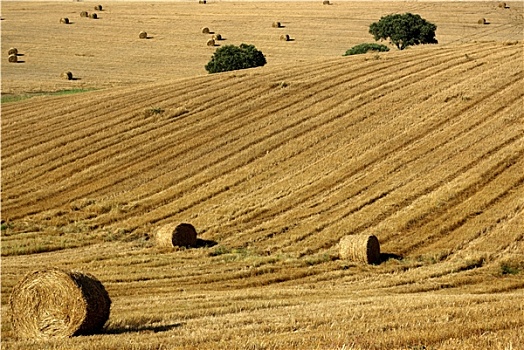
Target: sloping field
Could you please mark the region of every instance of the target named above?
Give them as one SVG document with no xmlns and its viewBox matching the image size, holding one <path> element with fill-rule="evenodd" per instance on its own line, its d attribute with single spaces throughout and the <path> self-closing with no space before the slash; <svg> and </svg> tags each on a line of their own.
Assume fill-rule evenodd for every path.
<svg viewBox="0 0 524 350">
<path fill-rule="evenodd" d="M 211 75 L 180 76 L 147 83 L 137 74 L 135 84 L 65 96 L 41 96 L 2 105 L 2 349 L 19 349 L 520 349 L 524 343 L 524 95 L 523 42 L 498 39 L 501 32 L 485 25 L 486 36 L 409 50 L 347 57 L 336 54 L 326 57 L 316 56 L 291 64 L 269 64 L 262 68 Z M 28 271 L 51 266 L 90 272 L 101 280 L 112 298 L 111 316 L 102 335 L 41 342 L 17 339 L 9 321 L 9 296 L 15 283 Z M 381 243 L 382 264 L 367 266 L 339 259 L 338 242 L 344 235 L 375 234 Z M 197 229 L 200 239 L 198 249 L 169 249 L 155 246 L 154 233 L 158 227 L 170 222 L 191 222 Z M 522 24 L 499 28 L 506 33 L 522 33 Z M 412 6 L 438 6 L 432 3 L 406 3 Z"/>
</svg>

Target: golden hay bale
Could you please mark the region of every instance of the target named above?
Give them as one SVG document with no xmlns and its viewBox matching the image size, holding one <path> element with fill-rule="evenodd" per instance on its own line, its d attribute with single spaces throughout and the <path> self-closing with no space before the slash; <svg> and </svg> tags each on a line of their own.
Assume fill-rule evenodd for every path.
<svg viewBox="0 0 524 350">
<path fill-rule="evenodd" d="M 323 3 L 323 5 L 330 5 L 330 1 L 328 0 L 324 0 Z"/>
<path fill-rule="evenodd" d="M 506 8 L 507 6 L 508 5 L 504 2 L 500 2 L 498 5 L 499 8 Z"/>
<path fill-rule="evenodd" d="M 280 40 L 283 41 L 289 41 L 290 39 L 290 38 L 288 34 L 283 34 L 280 36 Z"/>
<path fill-rule="evenodd" d="M 146 39 L 147 37 L 147 32 L 143 31 L 142 30 L 139 34 L 139 38 L 142 39 Z"/>
<path fill-rule="evenodd" d="M 486 24 L 486 19 L 484 18 L 482 18 L 478 20 L 478 24 Z"/>
<path fill-rule="evenodd" d="M 273 28 L 279 28 L 281 27 L 281 23 L 279 22 L 273 22 L 272 25 Z"/>
<path fill-rule="evenodd" d="M 89 17 L 89 15 L 87 11 L 83 11 L 80 13 L 80 17 L 87 17 L 85 18 Z"/>
<path fill-rule="evenodd" d="M 60 23 L 65 24 L 69 24 L 69 19 L 67 18 L 60 18 Z"/>
<path fill-rule="evenodd" d="M 8 62 L 12 63 L 16 63 L 18 60 L 18 56 L 16 54 L 12 54 L 8 56 Z"/>
<path fill-rule="evenodd" d="M 339 243 L 339 255 L 341 259 L 357 262 L 362 262 L 370 264 L 376 264 L 380 263 L 380 246 L 377 237 L 373 235 L 347 235 L 342 238 Z"/>
<path fill-rule="evenodd" d="M 12 47 L 12 49 L 11 47 L 8 51 L 8 55 L 17 55 L 18 53 L 18 52 L 17 48 Z"/>
<path fill-rule="evenodd" d="M 206 44 L 208 46 L 215 46 L 215 40 L 213 39 L 209 39 Z"/>
<path fill-rule="evenodd" d="M 102 11 L 103 9 L 102 5 L 97 5 L 94 7 L 95 11 Z"/>
<path fill-rule="evenodd" d="M 65 72 L 62 72 L 60 76 L 62 78 L 68 80 L 72 80 L 73 78 L 73 74 L 69 71 Z"/>
<path fill-rule="evenodd" d="M 111 301 L 109 296 L 101 282 L 91 275 L 78 272 L 68 272 L 56 269 L 31 271 L 14 287 L 10 298 L 11 318 L 14 332 L 21 338 L 43 338 L 56 337 L 63 338 L 72 336 L 93 334 L 100 331 L 109 317 Z"/>
<path fill-rule="evenodd" d="M 157 245 L 167 247 L 179 246 L 184 247 L 192 247 L 196 246 L 197 240 L 197 234 L 195 228 L 191 224 L 187 223 L 183 223 L 179 224 L 168 224 L 161 227 L 156 233 L 156 237 Z"/>
<path fill-rule="evenodd" d="M 199 4 L 206 4 L 206 0 L 199 0 Z"/>
<path fill-rule="evenodd" d="M 207 27 L 203 27 L 201 30 L 201 32 L 205 34 L 209 34 L 210 32 L 209 28 Z"/>
<path fill-rule="evenodd" d="M 89 13 L 89 18 L 93 19 L 97 19 L 98 17 L 96 13 L 91 13 L 90 15 Z"/>
<path fill-rule="evenodd" d="M 222 38 L 221 34 L 214 34 L 212 37 L 213 40 L 218 41 L 222 40 Z"/>
</svg>

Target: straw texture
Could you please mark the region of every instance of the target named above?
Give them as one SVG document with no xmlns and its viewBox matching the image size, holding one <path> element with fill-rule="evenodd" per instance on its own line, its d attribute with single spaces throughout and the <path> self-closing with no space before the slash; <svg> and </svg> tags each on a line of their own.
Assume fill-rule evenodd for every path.
<svg viewBox="0 0 524 350">
<path fill-rule="evenodd" d="M 380 264 L 380 246 L 377 237 L 373 235 L 347 235 L 342 238 L 339 243 L 339 257 L 342 259 L 356 262 L 360 262 L 370 264 Z"/>
</svg>

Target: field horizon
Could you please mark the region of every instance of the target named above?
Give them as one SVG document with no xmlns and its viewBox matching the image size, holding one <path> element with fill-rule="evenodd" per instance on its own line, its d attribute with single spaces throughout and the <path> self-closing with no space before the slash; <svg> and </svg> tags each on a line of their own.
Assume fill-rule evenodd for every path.
<svg viewBox="0 0 524 350">
<path fill-rule="evenodd" d="M 2 60 L 2 93 L 1 120 L 2 181 L 1 292 L 2 349 L 229 349 L 465 349 L 520 349 L 524 344 L 524 92 L 523 5 L 512 1 L 505 10 L 495 2 L 380 2 L 371 7 L 366 2 L 338 1 L 327 7 L 317 3 L 219 2 L 202 5 L 187 2 L 130 4 L 110 2 L 95 24 L 75 15 L 92 2 L 2 2 L 2 47 L 19 46 L 24 62 L 13 65 Z M 20 338 L 12 328 L 9 299 L 14 287 L 29 271 L 53 268 L 91 273 L 103 283 L 112 301 L 110 317 L 100 334 L 62 339 L 36 340 Z M 341 56 L 354 44 L 372 41 L 365 26 L 387 12 L 410 10 L 436 23 L 438 44 L 352 56 Z M 227 38 L 221 44 L 253 43 L 269 60 L 265 67 L 207 75 L 202 67 L 215 49 L 200 44 L 208 37 L 197 30 L 206 23 Z M 347 235 L 375 235 L 381 244 L 380 264 L 370 265 L 340 258 L 339 241 Z M 154 235 L 163 225 L 184 222 L 194 224 L 199 239 L 197 248 L 178 248 L 158 246 Z M 272 20 L 281 20 L 295 42 L 278 42 Z M 59 12 L 72 14 L 74 24 L 60 26 L 55 17 Z M 63 81 L 57 74 L 68 66 L 79 80 Z M 134 36 L 145 26 L 152 37 L 142 42 Z M 478 17 L 489 18 L 490 25 L 477 25 Z"/>
</svg>

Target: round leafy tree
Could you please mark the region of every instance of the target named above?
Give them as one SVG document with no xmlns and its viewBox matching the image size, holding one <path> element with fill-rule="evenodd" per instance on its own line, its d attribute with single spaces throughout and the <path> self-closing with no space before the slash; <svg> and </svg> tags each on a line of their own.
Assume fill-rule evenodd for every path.
<svg viewBox="0 0 524 350">
<path fill-rule="evenodd" d="M 205 68 L 209 73 L 213 73 L 237 70 L 262 66 L 266 64 L 266 60 L 262 52 L 256 49 L 254 45 L 250 45 L 242 43 L 240 46 L 228 45 L 223 46 L 217 49 L 208 63 Z"/>
<path fill-rule="evenodd" d="M 391 43 L 395 45 L 398 49 L 402 50 L 411 45 L 426 44 L 434 44 L 439 43 L 435 37 L 436 25 L 429 22 L 422 18 L 418 15 L 409 13 L 403 14 L 393 14 L 381 17 L 380 21 L 370 24 L 369 33 L 373 35 L 375 40 L 385 40 L 389 39 Z"/>
</svg>

